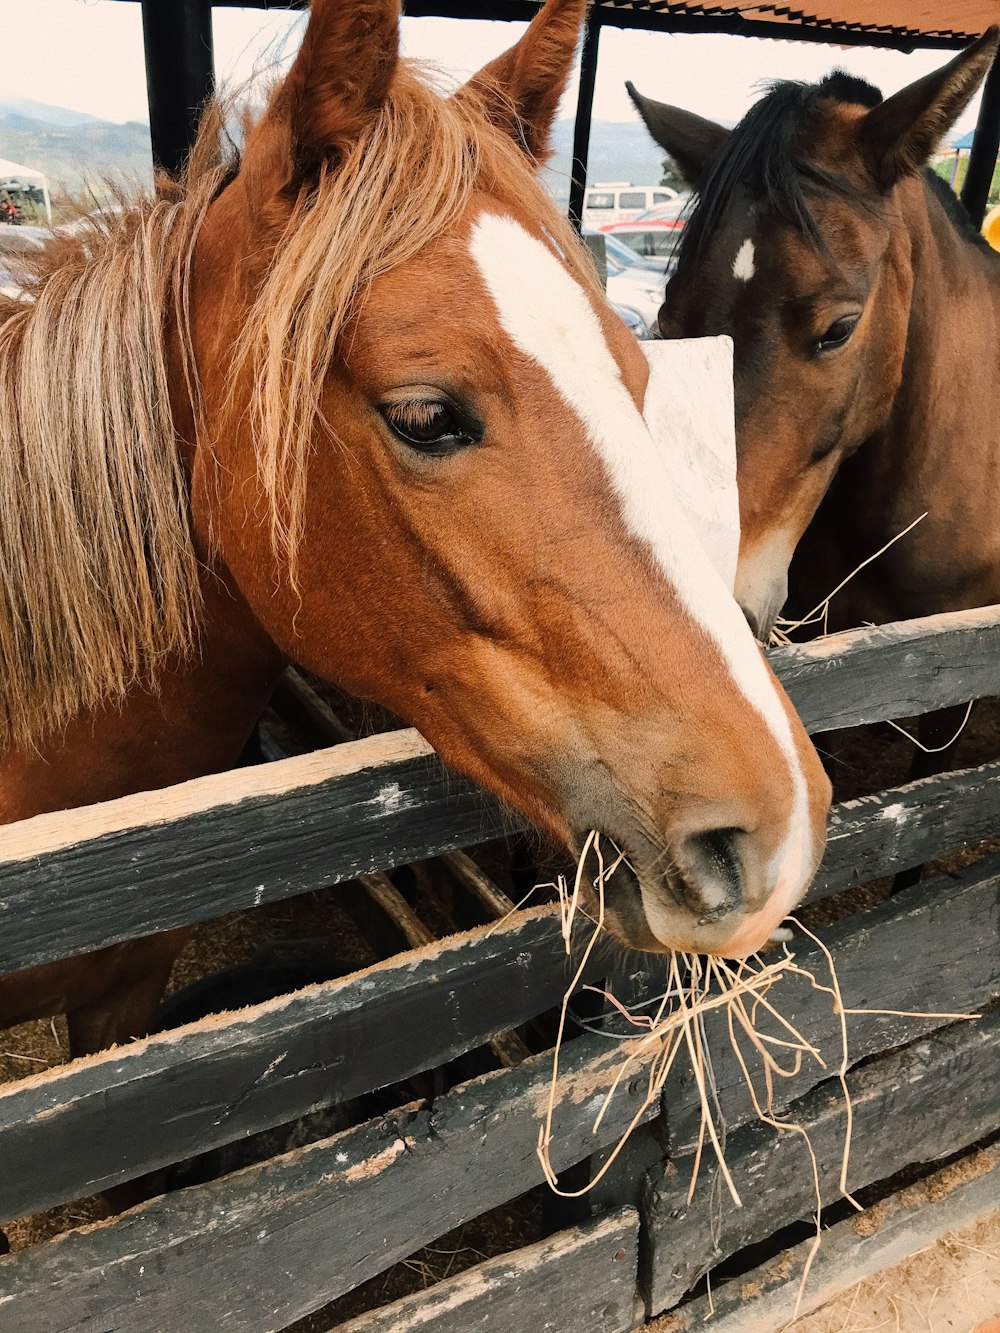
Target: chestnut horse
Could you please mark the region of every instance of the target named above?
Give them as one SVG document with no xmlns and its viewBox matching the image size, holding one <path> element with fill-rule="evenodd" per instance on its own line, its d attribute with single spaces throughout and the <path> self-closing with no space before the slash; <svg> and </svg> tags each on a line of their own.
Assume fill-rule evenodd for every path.
<svg viewBox="0 0 1000 1333">
<path fill-rule="evenodd" d="M 655 141 L 673 157 L 698 193 L 659 317 L 666 337 L 727 333 L 734 338 L 738 461 L 742 534 L 737 596 L 758 633 L 765 638 L 785 600 L 789 562 L 811 519 L 813 524 L 793 569 L 793 591 L 804 615 L 865 559 L 926 512 L 917 527 L 859 575 L 832 608 L 849 624 L 897 619 L 1000 602 L 1000 413 L 1000 257 L 983 242 L 944 183 L 923 168 L 974 93 L 998 48 L 995 27 L 948 64 L 884 101 L 878 91 L 859 79 L 836 72 L 815 85 L 777 83 L 733 131 L 629 90 Z"/>
<path fill-rule="evenodd" d="M 535 178 L 578 41 L 585 0 L 548 0 L 521 41 L 450 98 L 440 97 L 398 53 L 398 0 L 315 0 L 301 50 L 236 162 L 211 162 L 216 128 L 206 125 L 178 197 L 143 204 L 49 265 L 0 328 L 0 645 L 2 649 L 0 813 L 7 822 L 232 767 L 286 659 L 408 718 L 450 764 L 498 794 L 572 849 L 592 827 L 608 833 L 631 858 L 608 890 L 610 927 L 629 945 L 745 953 L 756 948 L 803 894 L 821 852 L 829 788 L 807 736 L 678 507 L 641 414 L 647 366 L 638 346 L 604 301 L 585 253 Z M 0 1023 L 66 1010 L 76 1053 L 147 1029 L 185 930 L 0 978 Z"/>
</svg>

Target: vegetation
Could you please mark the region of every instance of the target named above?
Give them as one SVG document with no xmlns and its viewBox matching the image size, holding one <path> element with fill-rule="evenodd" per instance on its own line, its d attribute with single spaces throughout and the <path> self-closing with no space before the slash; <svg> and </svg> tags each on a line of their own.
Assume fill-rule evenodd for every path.
<svg viewBox="0 0 1000 1333">
<path fill-rule="evenodd" d="M 961 156 L 958 163 L 958 168 L 953 184 L 952 176 L 955 166 L 954 153 L 941 155 L 932 165 L 935 172 L 951 185 L 956 193 L 960 193 L 967 174 L 969 159 L 968 155 Z M 995 166 L 988 196 L 987 206 L 988 210 L 1000 203 L 1000 160 Z"/>
<path fill-rule="evenodd" d="M 672 158 L 668 157 L 661 162 L 661 176 L 659 184 L 669 187 L 683 193 L 688 189 L 688 185 Z"/>
</svg>

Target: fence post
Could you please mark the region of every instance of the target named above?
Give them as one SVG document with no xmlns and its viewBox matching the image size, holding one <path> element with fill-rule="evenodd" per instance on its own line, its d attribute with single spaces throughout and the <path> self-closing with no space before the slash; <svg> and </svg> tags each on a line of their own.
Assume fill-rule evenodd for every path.
<svg viewBox="0 0 1000 1333">
<path fill-rule="evenodd" d="M 155 166 L 176 177 L 182 171 L 195 137 L 202 107 L 214 90 L 214 62 L 211 0 L 142 0 L 143 32 L 152 153 Z"/>
<path fill-rule="evenodd" d="M 977 228 L 981 227 L 1000 146 L 1000 55 L 994 59 L 985 81 L 980 109 L 966 176 L 961 193 L 961 200 Z"/>
<path fill-rule="evenodd" d="M 600 20 L 596 9 L 592 9 L 587 20 L 581 54 L 580 79 L 574 131 L 572 173 L 569 203 L 569 218 L 578 231 L 582 231 L 582 222 L 587 175 L 592 114 L 599 50 Z"/>
</svg>

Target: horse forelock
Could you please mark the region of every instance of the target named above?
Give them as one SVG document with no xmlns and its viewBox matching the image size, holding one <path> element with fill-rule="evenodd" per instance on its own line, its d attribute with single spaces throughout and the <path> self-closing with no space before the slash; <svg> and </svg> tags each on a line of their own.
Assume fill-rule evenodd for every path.
<svg viewBox="0 0 1000 1333">
<path fill-rule="evenodd" d="M 855 190 L 849 181 L 809 160 L 801 142 L 830 104 L 874 106 L 882 99 L 879 91 L 863 81 L 837 70 L 815 85 L 792 81 L 776 81 L 736 126 L 714 158 L 698 191 L 678 249 L 678 272 L 701 260 L 736 200 L 742 199 L 793 226 L 814 250 L 823 250 L 822 237 L 809 203 L 809 191 L 853 198 Z"/>
<path fill-rule="evenodd" d="M 235 351 L 236 373 L 230 383 L 249 380 L 253 384 L 250 412 L 260 479 L 269 504 L 273 548 L 295 572 L 309 456 L 319 432 L 336 443 L 336 427 L 322 412 L 323 387 L 330 368 L 350 354 L 344 337 L 372 282 L 402 265 L 458 223 L 475 192 L 484 192 L 519 213 L 528 212 L 551 234 L 582 283 L 595 283 L 593 264 L 576 236 L 538 180 L 520 145 L 489 116 L 477 96 L 467 87 L 447 99 L 436 91 L 416 62 L 401 61 L 387 97 L 343 155 L 300 195 L 286 222 Z"/>
<path fill-rule="evenodd" d="M 173 320 L 183 346 L 189 269 L 196 229 L 227 171 L 208 141 L 218 142 L 216 118 L 210 115 L 185 181 L 165 187 L 160 198 L 117 199 L 121 208 L 94 218 L 74 237 L 58 236 L 26 266 L 23 298 L 6 301 L 0 309 L 0 494 L 5 511 L 0 530 L 0 748 L 29 745 L 63 727 L 76 713 L 123 697 L 138 681 L 154 689 L 166 661 L 194 650 L 200 606 L 198 567 L 190 528 L 186 477 L 177 443 L 170 399 L 171 367 L 165 328 Z"/>
</svg>

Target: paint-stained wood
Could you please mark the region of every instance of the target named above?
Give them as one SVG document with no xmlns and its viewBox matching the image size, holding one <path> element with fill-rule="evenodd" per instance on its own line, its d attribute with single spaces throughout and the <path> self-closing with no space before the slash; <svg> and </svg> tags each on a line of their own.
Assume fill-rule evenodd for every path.
<svg viewBox="0 0 1000 1333">
<path fill-rule="evenodd" d="M 0 1333 L 104 1333 L 110 1329 L 152 1333 L 183 1326 L 184 1333 L 267 1333 L 277 1330 L 378 1273 L 460 1223 L 516 1196 L 542 1180 L 536 1153 L 539 1124 L 548 1100 L 550 1057 L 544 1054 L 515 1069 L 498 1072 L 467 1083 L 431 1104 L 410 1104 L 380 1119 L 215 1182 L 152 1200 L 110 1223 L 64 1236 L 45 1246 L 0 1259 Z M 619 1136 L 642 1102 L 641 1079 L 619 1090 L 596 1137 L 591 1128 L 619 1056 L 603 1039 L 587 1036 L 566 1046 L 553 1126 L 552 1162 L 559 1171 Z"/>
<path fill-rule="evenodd" d="M 934 1013 L 971 1013 L 1000 995 L 1000 857 L 994 856 L 955 875 L 938 877 L 868 911 L 823 931 L 823 939 L 833 955 L 845 1006 L 852 1011 L 847 1017 L 851 1061 L 856 1061 L 945 1025 Z M 828 993 L 793 975 L 782 978 L 769 994 L 769 1001 L 818 1048 L 831 1069 L 840 1061 L 841 1023 Z M 704 1020 L 719 1105 L 730 1132 L 756 1117 L 723 1015 L 709 1013 Z M 687 1064 L 677 1064 L 664 1093 L 672 1154 L 683 1152 L 697 1141 L 700 1125 L 700 1100 Z M 799 1074 L 776 1082 L 775 1099 L 784 1106 L 827 1076 L 805 1055 Z M 795 940 L 796 962 L 811 971 L 822 985 L 830 985 L 827 961 L 818 946 Z M 774 1037 L 787 1038 L 789 1033 L 761 1012 L 757 1026 Z M 914 1011 L 917 1017 L 875 1014 L 875 1010 Z M 755 1053 L 746 1052 L 750 1069 L 757 1069 Z"/>
<path fill-rule="evenodd" d="M 441 1064 L 560 1002 L 571 974 L 555 908 L 539 908 L 492 928 L 484 928 L 399 956 L 355 974 L 219 1018 L 210 1019 L 75 1062 L 0 1089 L 0 1222 L 84 1195 L 299 1116 L 317 1106 L 336 1104 Z M 607 962 L 597 950 L 587 976 L 596 979 Z"/>
<path fill-rule="evenodd" d="M 1000 1197 L 1000 1155 L 995 1148 L 976 1153 L 883 1201 L 869 1214 L 843 1221 L 826 1231 L 810 1272 L 798 1313 L 803 1315 L 815 1310 L 865 1278 L 898 1263 L 947 1234 L 995 1211 Z M 769 1333 L 786 1326 L 794 1314 L 803 1270 L 811 1245 L 806 1242 L 721 1286 L 713 1286 L 712 1299 L 700 1298 L 653 1323 L 650 1333 Z"/>
<path fill-rule="evenodd" d="M 973 845 L 1000 833 L 1000 760 L 981 766 L 928 778 L 835 806 L 829 820 L 827 845 L 822 866 L 808 893 L 809 901 L 883 875 L 914 866 L 963 847 Z"/>
<path fill-rule="evenodd" d="M 0 829 L 0 974 L 281 898 L 485 840 L 504 826 L 496 807 L 468 782 L 445 770 L 416 732 L 398 732 L 254 768 L 220 775 L 67 813 L 45 815 Z"/>
<path fill-rule="evenodd" d="M 339 1326 L 338 1333 L 469 1333 L 482 1329 L 494 1333 L 535 1333 L 629 1333 L 642 1319 L 635 1309 L 638 1217 L 634 1209 L 626 1208 L 560 1233 L 544 1241 L 484 1263 L 427 1290 Z"/>
<path fill-rule="evenodd" d="M 855 1191 L 897 1172 L 906 1166 L 951 1155 L 995 1131 L 1000 1122 L 1000 1010 L 995 1009 L 978 1021 L 957 1024 L 851 1071 L 846 1077 L 855 1119 L 847 1187 Z M 731 1207 L 711 1153 L 705 1157 L 693 1201 L 686 1199 L 695 1157 L 683 1153 L 648 1180 L 643 1209 L 649 1242 L 650 1263 L 646 1277 L 652 1310 L 670 1309 L 709 1270 L 747 1246 L 763 1241 L 796 1220 L 808 1221 L 816 1209 L 809 1153 L 801 1136 L 756 1122 L 743 1127 L 727 1139 L 726 1160 L 744 1207 Z M 837 1200 L 846 1130 L 845 1098 L 839 1082 L 829 1079 L 791 1107 L 785 1118 L 806 1130 L 817 1159 L 824 1207 Z M 727 1200 L 723 1207 L 713 1207 L 711 1200 Z"/>
<path fill-rule="evenodd" d="M 524 917 L 381 964 L 371 970 L 233 1015 L 197 1024 L 36 1076 L 0 1093 L 0 1215 L 8 1217 L 79 1195 L 302 1114 L 315 1105 L 339 1101 L 429 1067 L 558 1002 L 566 980 L 566 964 L 554 909 L 536 909 Z M 978 1008 L 1000 990 L 999 910 L 1000 861 L 979 877 L 966 871 L 959 883 L 941 879 L 827 933 L 836 951 L 847 1002 L 880 1008 Z M 788 978 L 772 997 L 833 1060 L 838 1054 L 839 1029 L 828 995 Z M 884 1048 L 941 1023 L 858 1016 L 851 1018 L 852 1049 L 857 1057 Z M 712 1030 L 715 1072 L 728 1121 L 734 1126 L 753 1114 L 724 1030 Z M 690 1080 L 679 1075 L 667 1092 L 670 1139 L 679 1151 L 697 1130 L 696 1105 Z M 827 1076 L 811 1064 L 781 1092 L 791 1099 Z M 799 941 L 796 953 L 823 978 L 823 958 L 815 947 Z M 608 960 L 594 957 L 592 976 L 602 973 Z M 76 1146 L 69 1156 L 60 1147 L 69 1140 Z"/>
<path fill-rule="evenodd" d="M 415 731 L 378 736 L 272 764 L 211 777 L 78 810 L 45 815 L 0 829 L 0 972 L 7 972 L 266 902 L 475 843 L 513 826 L 478 788 L 444 769 Z M 839 635 L 816 644 L 775 651 L 771 659 L 812 731 L 912 712 L 1000 691 L 1000 610 L 990 608 Z"/>
<path fill-rule="evenodd" d="M 774 650 L 768 657 L 809 730 L 815 732 L 918 714 L 972 699 L 1000 694 L 1000 607 L 995 606 L 845 632 L 810 644 Z"/>
</svg>

